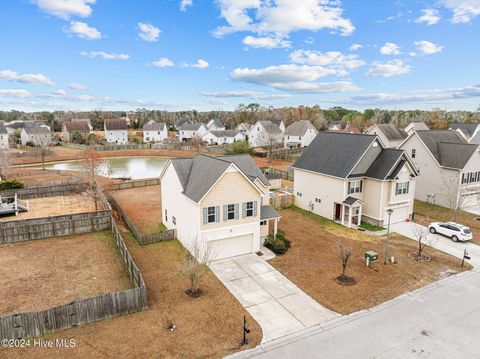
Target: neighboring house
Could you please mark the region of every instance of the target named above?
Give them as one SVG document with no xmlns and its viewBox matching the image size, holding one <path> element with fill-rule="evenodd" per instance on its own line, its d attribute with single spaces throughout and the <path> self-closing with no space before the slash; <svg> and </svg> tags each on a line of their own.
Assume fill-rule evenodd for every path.
<svg viewBox="0 0 480 359">
<path fill-rule="evenodd" d="M 149 120 L 143 127 L 143 142 L 162 142 L 168 138 L 168 130 L 166 124 L 164 123 L 155 122 L 154 120 Z"/>
<path fill-rule="evenodd" d="M 412 132 L 420 130 L 429 130 L 428 126 L 423 122 L 412 122 L 405 127 L 404 130 L 407 134 L 408 135 L 410 135 Z"/>
<path fill-rule="evenodd" d="M 470 143 L 472 138 L 474 137 L 478 138 L 479 128 L 480 130 L 480 125 L 476 123 L 452 123 L 450 129 L 456 131 L 462 135 L 466 141 Z"/>
<path fill-rule="evenodd" d="M 191 120 L 186 118 L 182 118 L 175 121 L 175 128 L 177 132 L 183 125 L 189 123 L 187 124 L 191 124 L 194 122 Z"/>
<path fill-rule="evenodd" d="M 194 158 L 173 158 L 168 161 L 160 176 L 161 184 L 162 216 L 164 225 L 169 229 L 176 229 L 178 240 L 187 248 L 191 248 L 193 242 L 198 242 L 203 249 L 205 245 L 211 247 L 216 259 L 220 259 L 252 253 L 259 251 L 264 239 L 272 232 L 276 233 L 278 223 L 280 216 L 273 207 L 268 204 L 270 184 L 249 155 L 224 156 L 214 157 L 201 155 Z"/>
<path fill-rule="evenodd" d="M 109 143 L 115 143 L 124 144 L 128 142 L 128 128 L 126 119 L 108 119 L 104 121 L 105 140 Z"/>
<path fill-rule="evenodd" d="M 285 126 L 284 121 L 279 119 L 275 120 L 270 121 L 279 128 L 282 132 L 283 133 L 284 133 L 286 129 Z"/>
<path fill-rule="evenodd" d="M 27 145 L 27 143 L 31 143 L 35 146 L 49 146 L 51 142 L 51 130 L 46 126 L 37 125 L 33 126 L 29 126 L 23 127 L 20 133 L 21 145 Z"/>
<path fill-rule="evenodd" d="M 230 144 L 236 142 L 241 141 L 245 141 L 246 137 L 244 133 L 231 130 L 227 130 L 219 131 L 212 130 L 203 135 L 202 140 L 209 144 L 214 145 Z"/>
<path fill-rule="evenodd" d="M 349 128 L 350 126 L 349 122 L 345 121 L 331 121 L 328 127 L 328 131 L 339 131 L 344 130 Z"/>
<path fill-rule="evenodd" d="M 386 148 L 397 148 L 402 142 L 408 136 L 406 132 L 402 129 L 397 128 L 394 124 L 375 124 L 366 130 L 364 134 L 378 135 L 381 141 L 382 141 Z"/>
<path fill-rule="evenodd" d="M 207 125 L 207 129 L 210 131 L 225 131 L 225 129 L 226 129 L 224 125 L 218 118 L 214 118 L 209 121 Z"/>
<path fill-rule="evenodd" d="M 356 127 L 350 126 L 342 130 L 337 131 L 333 131 L 331 132 L 346 133 L 355 134 L 359 134 L 363 133 Z"/>
<path fill-rule="evenodd" d="M 294 170 L 294 186 L 295 204 L 299 207 L 340 223 L 349 227 L 360 225 L 362 221 L 382 226 L 388 225 L 388 210 L 392 208 L 391 224 L 407 220 L 412 214 L 414 202 L 415 182 L 418 173 L 407 153 L 401 150 L 385 148 L 377 135 L 349 134 L 333 132 L 320 132 L 292 166 Z"/>
<path fill-rule="evenodd" d="M 270 146 L 273 144 L 281 144 L 283 141 L 283 131 L 275 124 L 271 121 L 257 121 L 251 128 L 248 135 L 248 139 L 250 146 L 255 147 L 263 147 Z"/>
<path fill-rule="evenodd" d="M 68 143 L 73 141 L 73 137 L 75 133 L 78 133 L 83 139 L 87 139 L 89 135 L 92 131 L 92 127 L 89 123 L 89 120 L 73 120 L 69 121 L 65 121 L 62 125 L 63 141 Z"/>
<path fill-rule="evenodd" d="M 24 127 L 41 126 L 46 126 L 45 123 L 38 121 L 34 121 L 15 120 L 8 122 L 4 123 L 5 128 L 9 134 L 10 135 L 14 135 L 17 131 L 20 132 Z"/>
<path fill-rule="evenodd" d="M 300 120 L 293 123 L 286 128 L 284 136 L 284 148 L 294 148 L 305 147 L 309 145 L 314 139 L 318 132 L 316 128 L 312 125 L 310 121 L 306 120 Z"/>
<path fill-rule="evenodd" d="M 236 131 L 244 133 L 245 133 L 247 136 L 252 126 L 251 124 L 247 123 L 244 122 L 244 123 L 239 124 L 236 129 Z"/>
<path fill-rule="evenodd" d="M 190 141 L 193 137 L 202 138 L 208 131 L 208 130 L 205 124 L 201 123 L 184 123 L 178 130 L 178 135 L 177 135 L 179 140 L 185 142 Z"/>
<path fill-rule="evenodd" d="M 448 130 L 436 130 L 432 131 L 415 131 L 401 144 L 399 148 L 407 151 L 420 173 L 416 188 L 415 198 L 447 207 L 451 206 L 452 201 L 459 203 L 471 201 L 471 205 L 477 205 L 480 188 L 480 155 L 478 151 L 478 145 L 469 144 L 459 132 Z"/>
<path fill-rule="evenodd" d="M 6 129 L 3 124 L 0 124 L 0 149 L 8 149 L 9 147 L 9 135 Z"/>
</svg>

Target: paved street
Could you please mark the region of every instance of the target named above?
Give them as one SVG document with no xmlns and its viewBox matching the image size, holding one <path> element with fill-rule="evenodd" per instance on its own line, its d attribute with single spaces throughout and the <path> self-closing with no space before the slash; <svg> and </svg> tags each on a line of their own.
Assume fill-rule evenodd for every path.
<svg viewBox="0 0 480 359">
<path fill-rule="evenodd" d="M 335 318 L 339 315 L 323 307 L 306 294 L 262 258 L 256 255 L 245 255 L 209 263 L 210 268 L 262 327 L 263 333 L 262 342 L 269 341 L 321 323 Z"/>
</svg>

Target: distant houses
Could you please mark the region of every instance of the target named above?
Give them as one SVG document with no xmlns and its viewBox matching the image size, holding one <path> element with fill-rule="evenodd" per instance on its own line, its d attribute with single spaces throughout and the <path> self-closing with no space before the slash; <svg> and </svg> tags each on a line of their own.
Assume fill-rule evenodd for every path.
<svg viewBox="0 0 480 359">
<path fill-rule="evenodd" d="M 168 130 L 166 124 L 164 123 L 155 122 L 154 120 L 150 120 L 144 125 L 143 130 L 143 142 L 147 143 L 148 142 L 162 142 L 168 138 Z"/>
<path fill-rule="evenodd" d="M 78 136 L 85 141 L 93 130 L 89 119 L 71 119 L 73 120 L 63 122 L 62 127 L 63 141 L 67 143 L 72 142 L 80 140 L 73 137 Z"/>
<path fill-rule="evenodd" d="M 6 129 L 3 124 L 0 124 L 0 149 L 8 149 L 9 147 L 9 135 Z"/>
<path fill-rule="evenodd" d="M 407 134 L 408 135 L 410 135 L 412 132 L 422 130 L 429 130 L 428 126 L 425 123 L 421 122 L 412 122 L 405 127 L 404 130 Z"/>
<path fill-rule="evenodd" d="M 402 129 L 397 128 L 394 124 L 375 124 L 366 130 L 365 134 L 377 135 L 385 146 L 387 148 L 397 148 L 408 136 L 406 132 Z"/>
<path fill-rule="evenodd" d="M 249 132 L 252 126 L 251 124 L 247 123 L 243 122 L 245 123 L 241 123 L 236 127 L 236 131 L 244 133 L 248 135 Z"/>
<path fill-rule="evenodd" d="M 285 130 L 284 143 L 284 148 L 299 148 L 308 146 L 314 139 L 318 132 L 316 128 L 312 125 L 310 121 L 306 120 L 302 120 L 291 123 Z"/>
<path fill-rule="evenodd" d="M 25 145 L 44 146 L 49 146 L 51 143 L 51 131 L 49 127 L 45 125 L 35 125 L 23 127 L 20 133 L 21 144 L 25 146 Z"/>
<path fill-rule="evenodd" d="M 229 144 L 240 141 L 244 141 L 246 139 L 246 135 L 244 133 L 231 130 L 223 130 L 219 131 L 210 131 L 205 134 L 202 138 L 203 141 L 211 145 L 218 145 Z"/>
<path fill-rule="evenodd" d="M 328 127 L 328 131 L 339 131 L 344 130 L 349 128 L 350 126 L 349 122 L 345 121 L 331 121 Z"/>
<path fill-rule="evenodd" d="M 211 119 L 207 124 L 207 129 L 210 131 L 223 131 L 226 129 L 224 124 L 217 118 L 213 118 L 215 119 Z"/>
<path fill-rule="evenodd" d="M 450 129 L 455 131 L 459 133 L 468 143 L 479 144 L 480 144 L 480 132 L 479 134 L 480 125 L 477 123 L 452 123 Z"/>
<path fill-rule="evenodd" d="M 267 120 L 263 121 L 257 121 L 250 130 L 249 135 L 248 141 L 250 146 L 255 147 L 262 147 L 274 145 L 283 144 L 283 140 L 284 132 L 281 128 L 283 121 L 279 122 L 277 121 L 278 125 L 271 121 Z"/>
<path fill-rule="evenodd" d="M 126 119 L 106 119 L 104 122 L 104 130 L 105 138 L 106 142 L 111 143 L 115 143 L 124 144 L 128 142 L 128 128 Z"/>
<path fill-rule="evenodd" d="M 184 123 L 181 127 L 177 129 L 178 134 L 176 135 L 178 136 L 178 140 L 182 142 L 186 142 L 190 141 L 194 138 L 202 138 L 208 131 L 208 130 L 205 124 L 201 123 L 190 123 L 186 122 L 188 123 Z"/>
</svg>

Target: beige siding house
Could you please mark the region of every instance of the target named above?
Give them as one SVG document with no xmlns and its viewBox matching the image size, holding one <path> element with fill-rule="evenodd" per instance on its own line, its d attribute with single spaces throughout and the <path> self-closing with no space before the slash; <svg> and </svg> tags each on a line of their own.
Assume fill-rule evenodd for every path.
<svg viewBox="0 0 480 359">
<path fill-rule="evenodd" d="M 178 158 L 169 160 L 161 175 L 161 189 L 163 214 L 163 222 L 168 229 L 176 229 L 178 239 L 187 248 L 191 248 L 192 242 L 198 242 L 203 246 L 211 246 L 216 259 L 220 259 L 252 253 L 259 251 L 264 238 L 271 232 L 276 233 L 279 214 L 268 204 L 269 182 L 248 155 L 227 156 L 213 157 L 201 155 L 194 158 Z"/>
<path fill-rule="evenodd" d="M 433 131 L 415 131 L 399 146 L 409 154 L 420 173 L 417 183 L 415 198 L 432 203 L 448 207 L 455 203 L 460 203 L 464 206 L 468 204 L 474 206 L 478 205 L 478 195 L 480 191 L 480 154 L 478 150 L 478 145 L 468 144 L 464 137 L 457 131 L 449 130 L 438 130 Z"/>
<path fill-rule="evenodd" d="M 362 221 L 383 226 L 388 223 L 387 210 L 392 209 L 391 223 L 405 221 L 412 215 L 416 178 L 418 174 L 411 160 L 405 151 L 385 148 L 377 136 L 369 135 L 332 132 L 321 132 L 293 165 L 295 182 L 294 186 L 295 204 L 299 207 L 350 227 L 360 225 Z"/>
<path fill-rule="evenodd" d="M 366 130 L 364 134 L 377 135 L 382 142 L 386 148 L 397 148 L 402 142 L 408 136 L 405 130 L 397 128 L 394 124 L 375 124 Z"/>
</svg>

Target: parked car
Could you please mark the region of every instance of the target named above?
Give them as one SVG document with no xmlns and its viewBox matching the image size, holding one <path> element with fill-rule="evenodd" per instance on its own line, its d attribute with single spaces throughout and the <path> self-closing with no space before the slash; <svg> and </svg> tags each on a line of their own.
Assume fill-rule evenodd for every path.
<svg viewBox="0 0 480 359">
<path fill-rule="evenodd" d="M 462 241 L 467 241 L 472 239 L 472 232 L 470 228 L 466 226 L 453 222 L 448 222 L 444 223 L 438 222 L 434 222 L 429 225 L 429 229 L 432 234 L 437 233 L 446 236 L 450 238 L 455 242 Z"/>
</svg>

